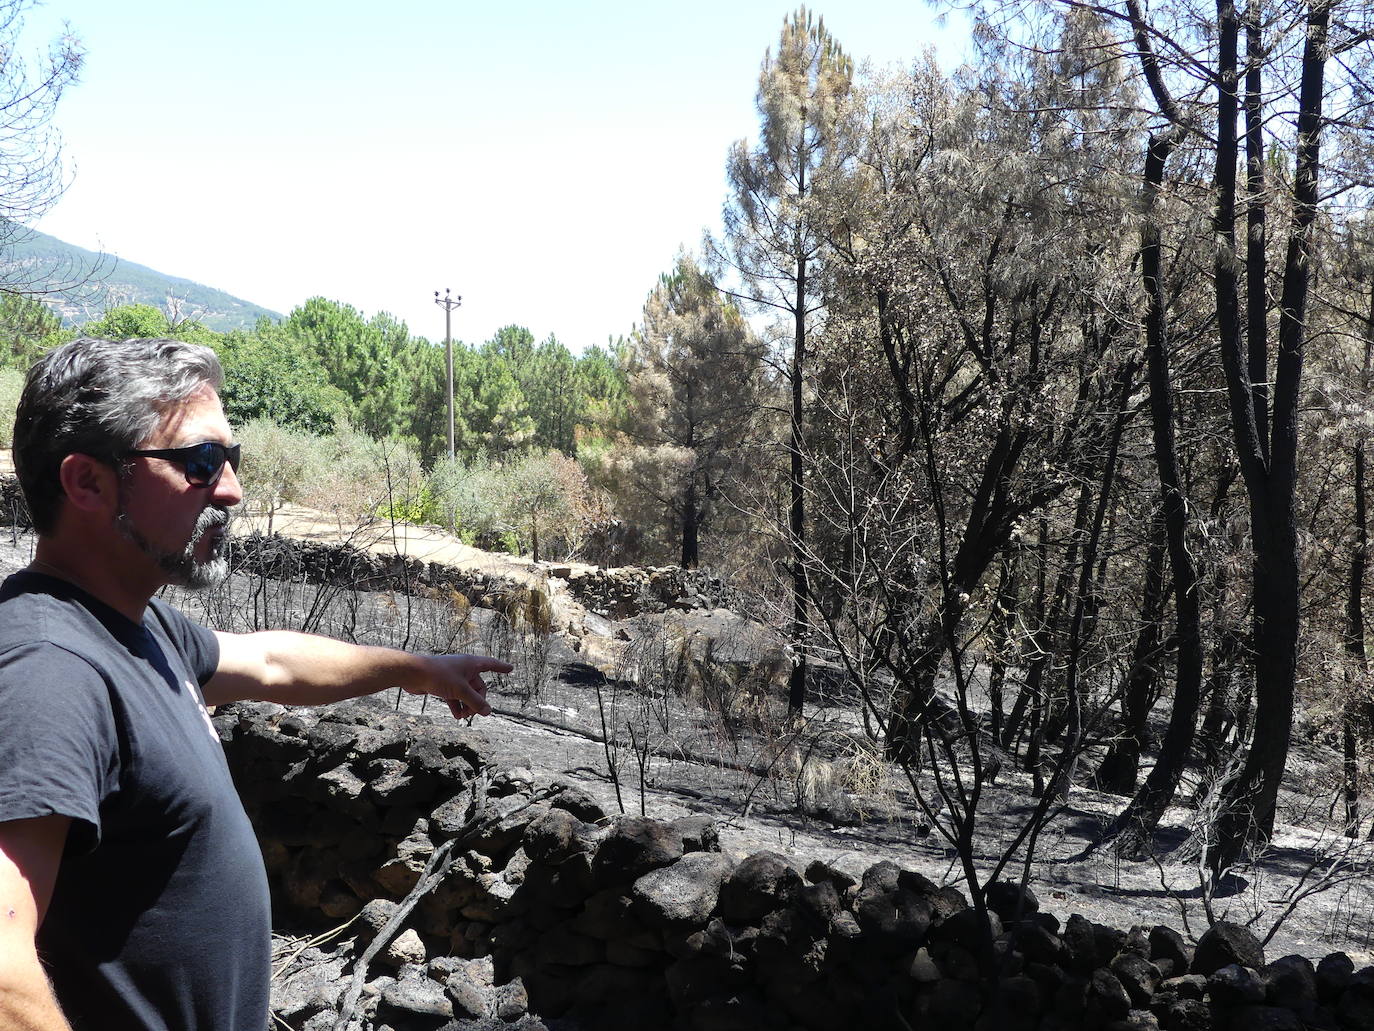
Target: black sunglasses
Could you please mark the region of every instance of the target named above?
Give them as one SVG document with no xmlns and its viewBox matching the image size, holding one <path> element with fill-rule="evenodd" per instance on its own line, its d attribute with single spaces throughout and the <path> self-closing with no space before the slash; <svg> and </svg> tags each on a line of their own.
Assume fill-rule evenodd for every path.
<svg viewBox="0 0 1374 1031">
<path fill-rule="evenodd" d="M 176 448 L 133 450 L 124 453 L 128 456 L 157 457 L 178 463 L 182 466 L 187 482 L 192 486 L 210 488 L 219 482 L 226 461 L 237 473 L 241 457 L 241 444 L 225 445 L 214 440 Z"/>
</svg>

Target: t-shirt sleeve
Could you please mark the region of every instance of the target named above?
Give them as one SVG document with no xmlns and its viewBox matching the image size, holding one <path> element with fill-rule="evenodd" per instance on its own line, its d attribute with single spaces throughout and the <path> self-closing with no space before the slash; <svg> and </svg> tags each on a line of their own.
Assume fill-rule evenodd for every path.
<svg viewBox="0 0 1374 1031">
<path fill-rule="evenodd" d="M 189 619 L 177 609 L 155 598 L 151 604 L 172 643 L 183 657 L 201 687 L 215 674 L 219 664 L 220 652 L 219 642 L 212 630 Z"/>
<path fill-rule="evenodd" d="M 100 806 L 117 789 L 119 779 L 120 749 L 109 693 L 103 678 L 87 661 L 49 642 L 36 642 L 15 646 L 0 656 L 0 821 L 59 815 L 73 819 L 68 843 L 80 854 L 93 849 L 100 839 Z"/>
</svg>

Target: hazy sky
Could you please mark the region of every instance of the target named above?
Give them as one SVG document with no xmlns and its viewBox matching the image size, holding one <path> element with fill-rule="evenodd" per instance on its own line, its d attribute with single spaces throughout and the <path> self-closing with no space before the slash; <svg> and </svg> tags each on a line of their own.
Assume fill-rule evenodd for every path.
<svg viewBox="0 0 1374 1031">
<path fill-rule="evenodd" d="M 646 295 L 681 245 L 696 248 L 705 229 L 719 226 L 727 147 L 758 129 L 754 98 L 760 63 L 793 5 L 760 0 L 474 3 L 463 0 L 219 0 L 50 0 L 28 16 L 26 41 L 32 53 L 67 20 L 89 52 L 81 81 L 63 100 L 57 115 L 72 176 L 71 188 L 37 228 L 62 239 L 222 289 L 283 313 L 317 294 L 406 320 L 412 333 L 442 340 L 443 316 L 432 295 L 448 286 L 464 300 L 454 317 L 454 337 L 478 343 L 509 322 L 528 326 L 539 340 L 552 333 L 575 351 L 632 329 Z M 833 12 L 817 7 L 831 32 L 855 59 L 905 66 L 929 45 L 955 55 L 961 33 L 941 28 L 920 0 L 843 0 Z"/>
</svg>

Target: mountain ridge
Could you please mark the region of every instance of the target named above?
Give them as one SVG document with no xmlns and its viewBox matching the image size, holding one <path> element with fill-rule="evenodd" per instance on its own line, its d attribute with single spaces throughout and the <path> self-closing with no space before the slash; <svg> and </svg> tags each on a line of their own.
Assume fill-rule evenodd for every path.
<svg viewBox="0 0 1374 1031">
<path fill-rule="evenodd" d="M 194 320 L 217 332 L 239 329 L 251 330 L 261 317 L 280 321 L 281 314 L 221 290 L 108 254 L 89 250 L 35 230 L 25 229 L 7 243 L 9 253 L 7 285 L 26 293 L 36 293 L 68 326 L 99 318 L 110 308 L 126 304 L 147 304 L 164 311 L 175 321 Z"/>
</svg>

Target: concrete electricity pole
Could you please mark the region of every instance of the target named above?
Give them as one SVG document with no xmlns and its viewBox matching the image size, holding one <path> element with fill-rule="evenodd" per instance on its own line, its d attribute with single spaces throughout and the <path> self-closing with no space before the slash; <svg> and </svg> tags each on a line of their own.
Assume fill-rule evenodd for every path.
<svg viewBox="0 0 1374 1031">
<path fill-rule="evenodd" d="M 445 309 L 445 339 L 447 382 L 447 452 L 451 462 L 455 456 L 454 428 L 453 359 L 451 329 L 451 312 L 461 305 L 462 296 L 452 297 L 448 288 L 445 288 L 444 297 L 440 298 L 439 291 L 435 291 L 435 303 Z"/>
</svg>

